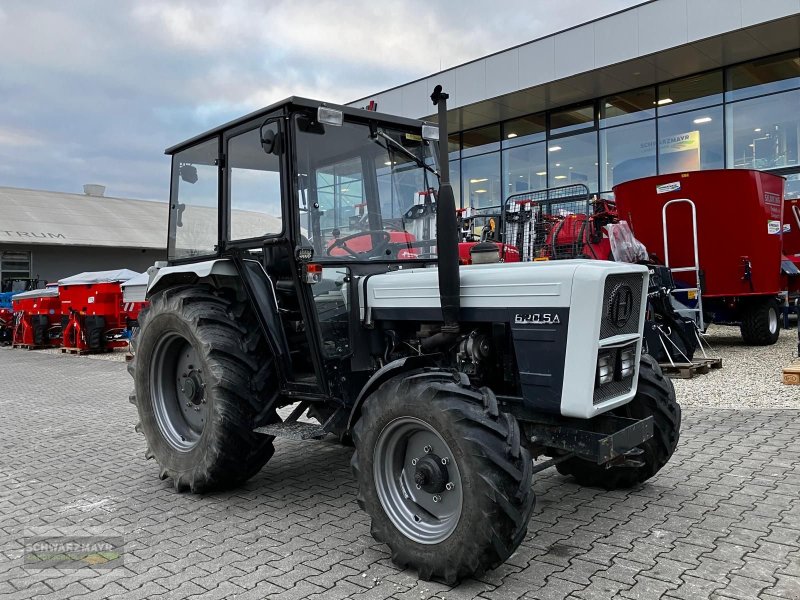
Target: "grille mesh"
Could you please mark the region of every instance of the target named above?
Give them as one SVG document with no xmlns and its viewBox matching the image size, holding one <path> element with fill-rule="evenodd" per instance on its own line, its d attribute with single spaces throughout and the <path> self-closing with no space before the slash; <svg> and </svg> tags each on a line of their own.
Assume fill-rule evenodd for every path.
<svg viewBox="0 0 800 600">
<path fill-rule="evenodd" d="M 630 376 L 618 381 L 613 381 L 595 389 L 593 397 L 593 404 L 596 405 L 601 403 L 609 399 L 626 394 L 631 390 L 634 377 Z"/>
<path fill-rule="evenodd" d="M 607 277 L 605 284 L 603 303 L 603 310 L 600 333 L 600 340 L 617 335 L 636 333 L 638 330 L 643 281 L 644 277 L 642 273 L 633 273 L 629 274 L 612 274 Z M 628 286 L 632 292 L 630 316 L 621 327 L 616 324 L 612 318 L 612 302 L 615 298 L 615 290 L 619 295 L 619 290 L 624 284 Z"/>
</svg>

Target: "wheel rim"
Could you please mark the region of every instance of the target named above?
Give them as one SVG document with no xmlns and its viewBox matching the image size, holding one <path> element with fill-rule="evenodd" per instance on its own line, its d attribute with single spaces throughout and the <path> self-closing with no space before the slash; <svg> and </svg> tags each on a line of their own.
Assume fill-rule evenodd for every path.
<svg viewBox="0 0 800 600">
<path fill-rule="evenodd" d="M 205 392 L 205 384 L 199 358 L 192 345 L 182 336 L 176 333 L 172 333 L 161 338 L 153 350 L 150 379 L 154 413 L 157 424 L 166 441 L 174 448 L 180 451 L 188 451 L 196 446 L 208 421 L 209 410 Z"/>
<path fill-rule="evenodd" d="M 768 314 L 769 330 L 770 334 L 774 334 L 778 328 L 778 319 L 777 312 L 774 307 L 770 307 Z"/>
<path fill-rule="evenodd" d="M 373 474 L 378 497 L 385 512 L 397 529 L 409 539 L 422 544 L 436 544 L 450 536 L 458 525 L 462 511 L 463 495 L 459 468 L 451 450 L 439 433 L 428 423 L 413 417 L 400 417 L 388 423 L 378 436 L 373 455 Z"/>
</svg>

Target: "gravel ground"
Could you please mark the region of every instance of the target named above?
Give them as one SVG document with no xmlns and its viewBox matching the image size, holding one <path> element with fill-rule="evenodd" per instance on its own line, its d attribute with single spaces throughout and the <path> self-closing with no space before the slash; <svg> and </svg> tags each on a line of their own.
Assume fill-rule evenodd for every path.
<svg viewBox="0 0 800 600">
<path fill-rule="evenodd" d="M 720 356 L 723 360 L 723 368 L 689 380 L 673 379 L 680 405 L 688 407 L 743 408 L 787 408 L 800 409 L 800 386 L 787 386 L 782 383 L 782 369 L 797 358 L 797 329 L 782 330 L 778 344 L 765 347 L 748 347 L 743 344 L 738 327 L 711 325 L 706 338 L 712 349 L 709 356 Z M 35 350 L 30 352 L 60 355 L 66 360 L 84 360 L 124 361 L 129 349 L 125 348 L 108 353 L 79 356 L 61 353 L 60 349 Z"/>
<path fill-rule="evenodd" d="M 778 343 L 772 346 L 752 347 L 743 345 L 738 326 L 710 326 L 706 338 L 712 348 L 711 356 L 722 357 L 723 367 L 688 380 L 673 379 L 678 401 L 682 406 L 728 408 L 787 408 L 800 409 L 800 386 L 782 384 L 782 369 L 797 359 L 797 329 L 782 330 Z"/>
</svg>

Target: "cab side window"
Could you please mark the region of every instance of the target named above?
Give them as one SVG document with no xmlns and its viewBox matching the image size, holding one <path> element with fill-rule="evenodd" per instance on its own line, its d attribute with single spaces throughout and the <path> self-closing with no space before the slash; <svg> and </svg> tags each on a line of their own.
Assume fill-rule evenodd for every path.
<svg viewBox="0 0 800 600">
<path fill-rule="evenodd" d="M 229 224 L 229 239 L 237 240 L 282 234 L 283 224 L 281 206 L 281 181 L 279 156 L 266 153 L 262 147 L 259 129 L 253 129 L 230 139 L 227 152 L 230 207 Z M 267 127 L 276 130 L 276 124 Z"/>
</svg>

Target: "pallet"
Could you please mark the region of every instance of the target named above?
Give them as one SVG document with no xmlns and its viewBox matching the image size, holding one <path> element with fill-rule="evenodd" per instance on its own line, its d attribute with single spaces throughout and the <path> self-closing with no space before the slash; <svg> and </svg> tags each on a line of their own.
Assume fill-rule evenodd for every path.
<svg viewBox="0 0 800 600">
<path fill-rule="evenodd" d="M 69 348 L 61 347 L 61 353 L 65 354 L 80 355 L 99 354 L 111 352 L 114 350 L 112 349 L 107 349 L 95 350 L 87 349 Z"/>
<path fill-rule="evenodd" d="M 37 350 L 50 348 L 52 346 L 45 345 L 41 345 L 19 344 L 12 344 L 12 348 L 22 349 L 29 350 Z"/>
<path fill-rule="evenodd" d="M 713 369 L 718 369 L 722 368 L 722 358 L 701 358 L 699 359 L 694 359 L 690 362 L 678 363 L 673 364 L 669 363 L 660 363 L 660 367 L 665 375 L 671 378 L 682 379 L 690 379 L 697 375 L 709 373 Z"/>
<path fill-rule="evenodd" d="M 782 379 L 783 383 L 787 385 L 800 385 L 800 361 L 796 361 L 788 366 L 783 368 L 783 372 Z"/>
</svg>

